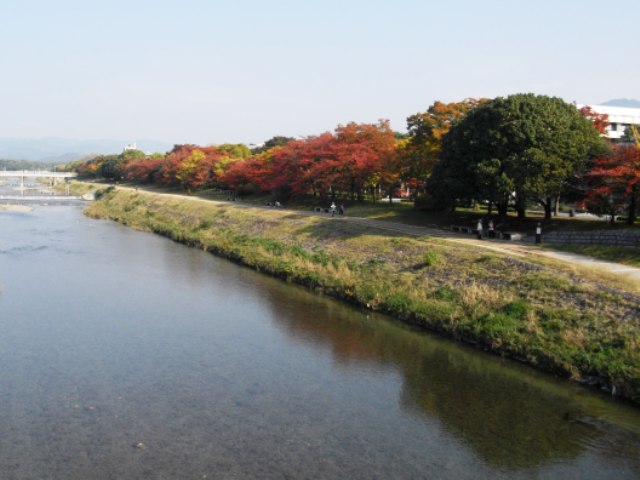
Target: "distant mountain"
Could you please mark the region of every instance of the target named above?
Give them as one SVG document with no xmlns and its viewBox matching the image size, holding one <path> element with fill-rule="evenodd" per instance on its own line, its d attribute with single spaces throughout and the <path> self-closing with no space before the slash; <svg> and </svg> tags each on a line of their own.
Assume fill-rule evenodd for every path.
<svg viewBox="0 0 640 480">
<path fill-rule="evenodd" d="M 632 108 L 640 108 L 640 100 L 622 98 L 616 99 L 609 100 L 600 104 L 600 105 L 609 106 L 623 107 Z"/>
<path fill-rule="evenodd" d="M 92 140 L 82 140 L 58 138 L 42 138 L 38 139 L 20 138 L 0 138 L 0 158 L 9 159 L 39 161 L 50 163 L 65 163 L 76 160 L 91 154 L 109 154 L 120 153 L 129 141 L 108 139 Z M 147 152 L 165 152 L 174 148 L 172 143 L 153 140 L 141 140 L 136 143 L 138 149 Z"/>
</svg>

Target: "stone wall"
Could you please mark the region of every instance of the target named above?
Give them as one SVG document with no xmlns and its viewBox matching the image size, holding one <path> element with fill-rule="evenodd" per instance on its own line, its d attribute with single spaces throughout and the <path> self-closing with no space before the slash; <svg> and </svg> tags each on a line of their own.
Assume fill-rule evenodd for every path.
<svg viewBox="0 0 640 480">
<path fill-rule="evenodd" d="M 640 247 L 640 231 L 632 230 L 620 230 L 616 231 L 594 231 L 572 232 L 554 232 L 547 234 L 543 234 L 542 239 L 542 243 L 557 244 L 593 244 L 608 245 Z"/>
</svg>

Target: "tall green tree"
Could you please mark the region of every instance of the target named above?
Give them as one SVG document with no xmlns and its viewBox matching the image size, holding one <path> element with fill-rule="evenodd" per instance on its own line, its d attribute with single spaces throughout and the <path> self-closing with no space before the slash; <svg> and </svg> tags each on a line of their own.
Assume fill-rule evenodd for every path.
<svg viewBox="0 0 640 480">
<path fill-rule="evenodd" d="M 526 205 L 531 202 L 539 202 L 545 210 L 545 218 L 550 219 L 554 202 L 561 193 L 568 179 L 583 168 L 588 159 L 602 152 L 603 142 L 592 122 L 582 116 L 575 107 L 558 98 L 528 94 L 517 94 L 505 98 L 499 97 L 473 109 L 453 127 L 443 140 L 441 156 L 429 183 L 436 204 L 451 205 L 458 199 L 485 199 L 497 206 L 500 214 L 505 215 L 509 204 L 514 206 L 520 218 L 524 218 Z"/>
</svg>

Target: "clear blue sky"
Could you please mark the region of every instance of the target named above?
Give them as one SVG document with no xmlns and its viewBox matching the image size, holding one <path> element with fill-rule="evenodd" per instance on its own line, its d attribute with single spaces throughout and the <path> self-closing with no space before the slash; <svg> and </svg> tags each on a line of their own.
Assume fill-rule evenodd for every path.
<svg viewBox="0 0 640 480">
<path fill-rule="evenodd" d="M 350 121 L 371 122 L 388 118 L 395 130 L 405 130 L 407 116 L 425 109 L 436 100 L 457 101 L 467 97 L 492 97 L 524 92 L 552 95 L 580 103 L 596 103 L 619 97 L 640 99 L 640 62 L 637 57 L 640 5 L 634 0 L 607 2 L 587 0 L 502 0 L 434 2 L 426 0 L 274 0 L 127 0 L 0 0 L 0 137 L 118 138 L 132 141 L 149 138 L 179 143 L 261 142 L 275 135 L 293 136 L 318 134 Z"/>
</svg>

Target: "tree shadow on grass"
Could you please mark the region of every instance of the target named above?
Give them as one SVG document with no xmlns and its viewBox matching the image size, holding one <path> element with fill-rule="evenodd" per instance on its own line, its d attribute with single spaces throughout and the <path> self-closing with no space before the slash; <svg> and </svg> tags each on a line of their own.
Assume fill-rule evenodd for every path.
<svg viewBox="0 0 640 480">
<path fill-rule="evenodd" d="M 385 230 L 375 227 L 347 221 L 338 217 L 317 217 L 322 221 L 317 221 L 310 225 L 305 225 L 294 229 L 296 235 L 306 235 L 321 240 L 329 241 L 336 240 L 346 240 L 366 236 L 383 236 L 387 238 L 415 238 L 415 236 L 407 234 Z M 284 217 L 284 219 L 293 223 L 301 216 L 297 214 L 291 214 Z"/>
</svg>

